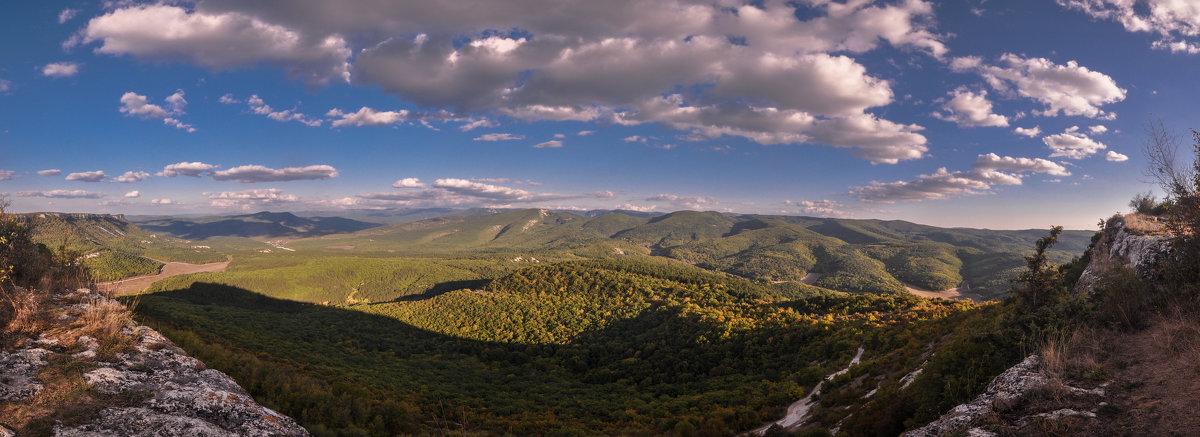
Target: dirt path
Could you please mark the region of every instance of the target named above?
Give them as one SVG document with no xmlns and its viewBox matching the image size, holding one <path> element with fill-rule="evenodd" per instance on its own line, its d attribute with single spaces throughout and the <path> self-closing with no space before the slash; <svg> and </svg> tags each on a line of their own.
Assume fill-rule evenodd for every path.
<svg viewBox="0 0 1200 437">
<path fill-rule="evenodd" d="M 159 273 L 155 275 L 138 276 L 117 281 L 106 282 L 97 284 L 98 290 L 107 292 L 112 291 L 116 296 L 139 293 L 145 290 L 153 283 L 159 280 L 174 276 L 193 273 L 224 271 L 230 261 L 202 264 L 194 264 L 175 262 L 165 262 Z"/>
<path fill-rule="evenodd" d="M 864 350 L 860 345 L 855 356 L 845 368 L 829 375 L 816 385 L 810 393 L 802 399 L 797 401 L 789 406 L 785 417 L 777 421 L 769 423 L 751 431 L 751 434 L 760 436 L 765 434 L 770 427 L 777 425 L 785 429 L 796 427 L 804 424 L 807 419 L 811 409 L 817 401 L 814 397 L 820 395 L 821 389 L 824 382 L 832 379 L 848 372 L 850 367 L 860 363 Z"/>
</svg>

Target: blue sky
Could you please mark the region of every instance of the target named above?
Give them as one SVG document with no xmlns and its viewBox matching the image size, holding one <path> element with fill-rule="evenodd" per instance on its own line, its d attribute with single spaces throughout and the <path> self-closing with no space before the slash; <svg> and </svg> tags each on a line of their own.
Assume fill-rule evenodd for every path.
<svg viewBox="0 0 1200 437">
<path fill-rule="evenodd" d="M 258 211 L 490 206 L 673 211 L 683 209 L 909 220 L 934 225 L 1000 228 L 1091 227 L 1150 186 L 1141 181 L 1146 124 L 1155 119 L 1180 135 L 1195 126 L 1198 87 L 1193 76 L 1200 54 L 1200 8 L 1156 0 L 1129 5 L 1112 0 L 1009 1 L 638 1 L 461 1 L 453 2 L 201 0 L 168 2 L 14 2 L 0 14 L 0 37 L 11 42 L 0 49 L 0 187 L 18 211 L 87 211 L 138 214 L 226 214 Z"/>
</svg>

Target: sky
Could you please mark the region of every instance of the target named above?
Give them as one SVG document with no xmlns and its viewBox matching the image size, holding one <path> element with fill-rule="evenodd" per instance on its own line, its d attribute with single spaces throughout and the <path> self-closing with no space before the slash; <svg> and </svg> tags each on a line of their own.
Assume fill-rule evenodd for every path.
<svg viewBox="0 0 1200 437">
<path fill-rule="evenodd" d="M 157 2 L 9 2 L 0 9 L 0 124 L 0 190 L 16 211 L 61 211 L 164 215 L 397 208 L 536 207 L 562 209 L 692 210 L 906 220 L 933 225 L 1002 229 L 1047 228 L 1094 229 L 1099 219 L 1127 209 L 1130 197 L 1153 188 L 1143 175 L 1146 127 L 1159 122 L 1187 146 L 1197 119 L 1200 3 L 1165 0 L 744 1 L 632 0 L 588 1 L 186 0 Z"/>
</svg>

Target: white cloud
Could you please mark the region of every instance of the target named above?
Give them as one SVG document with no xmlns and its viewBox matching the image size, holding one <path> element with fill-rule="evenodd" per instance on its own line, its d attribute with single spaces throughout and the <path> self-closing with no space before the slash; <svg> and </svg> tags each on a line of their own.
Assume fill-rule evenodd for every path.
<svg viewBox="0 0 1200 437">
<path fill-rule="evenodd" d="M 1039 136 L 1042 132 L 1039 126 L 1036 126 L 1032 128 L 1028 128 L 1016 127 L 1013 131 L 1013 133 L 1031 138 Z"/>
<path fill-rule="evenodd" d="M 1037 101 L 1045 105 L 1045 110 L 1035 111 L 1035 115 L 1046 116 L 1066 115 L 1106 119 L 1115 118 L 1114 114 L 1100 110 L 1101 106 L 1125 100 L 1126 90 L 1119 87 L 1111 77 L 1079 65 L 1075 60 L 1062 66 L 1044 58 L 1025 58 L 1008 52 L 1000 57 L 1001 66 L 986 65 L 978 58 L 957 58 L 951 62 L 951 69 L 960 72 L 975 72 L 981 75 L 991 87 L 1002 93 L 1010 93 Z"/>
<path fill-rule="evenodd" d="M 140 196 L 140 191 L 138 190 L 133 190 L 124 194 L 123 198 L 139 198 Z"/>
<path fill-rule="evenodd" d="M 181 162 L 165 166 L 163 170 L 157 174 L 158 176 L 173 177 L 178 175 L 187 176 L 198 177 L 218 167 L 219 166 L 198 162 Z"/>
<path fill-rule="evenodd" d="M 1080 133 L 1077 125 L 1067 129 L 1062 133 L 1047 136 L 1042 139 L 1045 144 L 1053 151 L 1050 157 L 1064 157 L 1070 159 L 1080 159 L 1085 158 L 1107 148 L 1107 146 L 1090 138 L 1081 132 Z"/>
<path fill-rule="evenodd" d="M 411 178 L 405 178 L 398 180 L 392 184 L 393 187 L 398 188 L 424 188 L 425 184 L 420 182 L 418 178 Z"/>
<path fill-rule="evenodd" d="M 11 180 L 15 177 L 15 171 L 11 170 L 0 170 L 0 181 L 4 181 Z"/>
<path fill-rule="evenodd" d="M 1109 129 L 1103 125 L 1093 125 L 1088 128 L 1090 133 L 1094 135 L 1106 133 Z"/>
<path fill-rule="evenodd" d="M 582 130 L 578 132 L 575 134 L 578 136 L 588 136 L 596 133 L 596 131 L 592 130 Z"/>
<path fill-rule="evenodd" d="M 65 8 L 58 14 L 57 18 L 58 24 L 63 24 L 75 17 L 80 11 L 77 9 Z"/>
<path fill-rule="evenodd" d="M 353 113 L 344 113 L 340 110 L 335 108 L 329 111 L 325 116 L 341 118 L 332 122 L 332 127 L 351 126 L 382 126 L 389 125 L 409 120 L 409 111 L 405 110 L 393 111 L 378 111 L 365 106 Z"/>
<path fill-rule="evenodd" d="M 643 137 L 639 135 L 634 135 L 626 137 L 622 140 L 625 142 L 638 142 L 643 143 L 647 142 L 647 138 Z"/>
<path fill-rule="evenodd" d="M 58 62 L 47 64 L 42 67 L 42 75 L 49 77 L 68 77 L 73 76 L 78 73 L 80 64 L 72 62 Z"/>
<path fill-rule="evenodd" d="M 281 122 L 295 121 L 311 127 L 316 127 L 322 124 L 323 120 L 310 117 L 302 113 L 295 112 L 294 109 L 278 111 L 274 110 L 271 106 L 266 104 L 258 95 L 252 95 L 247 99 L 247 103 L 253 113 L 266 116 L 271 119 Z"/>
<path fill-rule="evenodd" d="M 560 140 L 551 140 L 536 144 L 531 147 L 535 148 L 559 148 L 563 147 L 563 142 Z"/>
<path fill-rule="evenodd" d="M 214 180 L 244 183 L 276 182 L 285 181 L 323 179 L 335 178 L 340 174 L 334 167 L 327 165 L 313 165 L 302 167 L 292 167 L 280 169 L 274 169 L 259 165 L 243 165 L 226 170 L 212 171 L 211 176 Z"/>
<path fill-rule="evenodd" d="M 938 169 L 935 173 L 926 175 L 919 175 L 915 180 L 884 183 L 880 182 L 872 182 L 866 186 L 852 188 L 850 194 L 864 202 L 879 203 L 890 203 L 941 199 L 956 195 L 980 194 L 990 189 L 991 185 L 986 181 L 969 173 L 957 172 L 948 172 L 944 167 Z"/>
<path fill-rule="evenodd" d="M 1189 1 L 1167 0 L 1145 0 L 1141 1 L 1117 0 L 1057 0 L 1058 4 L 1069 9 L 1078 10 L 1096 19 L 1113 21 L 1121 24 L 1128 32 L 1143 32 L 1155 34 L 1159 38 L 1152 43 L 1153 48 L 1179 53 L 1193 54 L 1200 53 L 1200 44 L 1197 43 L 1200 36 L 1200 10 L 1195 3 Z"/>
<path fill-rule="evenodd" d="M 226 104 L 237 104 L 242 102 L 233 96 L 232 93 L 226 93 L 219 98 L 219 103 Z"/>
<path fill-rule="evenodd" d="M 557 199 L 564 197 L 558 195 L 534 193 L 528 191 L 496 185 L 474 182 L 468 180 L 452 178 L 436 179 L 433 186 L 461 196 L 488 199 L 503 202 L 526 202 Z"/>
<path fill-rule="evenodd" d="M 11 90 L 12 84 L 12 82 L 8 80 L 2 79 L 0 79 L 0 93 L 6 93 Z"/>
<path fill-rule="evenodd" d="M 300 201 L 300 197 L 290 194 L 285 194 L 283 190 L 274 188 L 255 189 L 231 192 L 206 192 L 202 194 L 210 200 L 210 206 L 222 208 L 248 209 L 252 208 Z"/>
<path fill-rule="evenodd" d="M 56 176 L 61 174 L 61 170 L 59 169 L 43 169 L 45 170 L 40 170 L 36 173 L 42 176 Z"/>
<path fill-rule="evenodd" d="M 483 141 L 490 142 L 499 141 L 520 140 L 525 138 L 524 135 L 508 133 L 487 133 L 473 139 L 475 141 Z"/>
<path fill-rule="evenodd" d="M 849 215 L 844 204 L 840 202 L 826 199 L 815 201 L 796 201 L 786 200 L 783 204 L 798 208 L 802 214 L 825 217 L 848 217 Z"/>
<path fill-rule="evenodd" d="M 925 140 L 917 126 L 894 123 L 866 111 L 894 102 L 890 81 L 872 75 L 851 56 L 887 45 L 940 58 L 946 53 L 945 36 L 936 33 L 933 3 L 921 0 L 902 0 L 887 4 L 864 1 L 764 2 L 760 3 L 612 0 L 601 10 L 587 2 L 564 2 L 549 8 L 537 3 L 497 3 L 465 5 L 452 2 L 388 2 L 340 4 L 307 0 L 290 1 L 287 9 L 251 2 L 208 0 L 191 6 L 122 4 L 88 23 L 79 41 L 100 44 L 96 51 L 153 60 L 177 60 L 219 69 L 267 64 L 280 66 L 312 85 L 353 77 L 353 83 L 376 86 L 415 105 L 460 114 L 460 131 L 495 125 L 485 116 L 505 116 L 528 121 L 596 121 L 620 112 L 622 121 L 683 126 L 690 134 L 743 136 L 765 144 L 817 143 L 854 149 L 873 162 L 891 162 L 923 156 Z M 703 90 L 676 104 L 680 111 L 646 111 L 660 98 L 683 89 Z M 881 130 L 841 135 L 830 126 L 861 124 L 866 120 Z M 301 121 L 293 110 L 280 112 L 272 118 Z M 387 115 L 375 125 L 394 120 L 400 111 L 376 111 Z M 871 144 L 846 143 L 851 138 L 867 139 Z M 483 29 L 514 29 L 506 33 Z"/>
<path fill-rule="evenodd" d="M 65 180 L 70 181 L 95 182 L 103 181 L 108 176 L 102 171 L 98 170 L 95 171 L 71 173 L 66 176 Z"/>
<path fill-rule="evenodd" d="M 116 182 L 127 183 L 138 182 L 146 179 L 152 177 L 149 173 L 142 171 L 135 172 L 133 171 L 128 171 L 114 179 Z"/>
<path fill-rule="evenodd" d="M 49 191 L 27 191 L 15 193 L 19 197 L 35 197 L 54 198 L 77 199 L 83 198 L 90 199 L 97 199 L 105 197 L 105 193 L 92 192 L 81 190 L 53 190 Z"/>
<path fill-rule="evenodd" d="M 960 126 L 973 127 L 981 126 L 1000 127 L 1008 126 L 1009 122 L 1007 117 L 993 113 L 993 104 L 987 98 L 987 92 L 982 90 L 977 93 L 970 90 L 965 87 L 959 87 L 949 94 L 953 97 L 942 106 L 944 112 L 936 112 L 932 114 L 937 118 L 955 123 Z"/>
<path fill-rule="evenodd" d="M 1041 158 L 1002 157 L 993 153 L 978 155 L 971 171 L 948 171 L 943 167 L 932 174 L 920 175 L 911 181 L 882 182 L 874 181 L 865 186 L 851 188 L 850 194 L 863 202 L 882 203 L 912 202 L 942 199 L 955 196 L 984 194 L 990 192 L 995 185 L 1021 185 L 1025 173 L 1038 173 L 1059 176 L 1071 175 L 1062 165 Z"/>
<path fill-rule="evenodd" d="M 499 124 L 492 120 L 485 118 L 481 118 L 479 119 L 475 119 L 469 120 L 465 123 L 459 126 L 459 130 L 463 132 L 471 131 L 478 128 L 489 127 L 495 127 L 499 125 Z"/>
<path fill-rule="evenodd" d="M 169 198 L 156 198 L 151 200 L 151 205 L 178 205 L 180 202 L 176 202 Z"/>
<path fill-rule="evenodd" d="M 682 196 L 670 194 L 658 194 L 644 199 L 644 201 L 651 202 L 666 202 L 672 204 L 675 208 L 699 209 L 703 209 L 720 203 L 713 198 L 702 196 Z"/>
<path fill-rule="evenodd" d="M 161 119 L 167 125 L 190 132 L 197 131 L 192 125 L 184 123 L 175 117 L 185 114 L 183 110 L 187 103 L 182 90 L 178 91 L 164 99 L 167 109 L 162 106 L 150 103 L 148 97 L 132 92 L 125 92 L 120 99 L 121 106 L 118 110 L 123 114 L 144 119 Z"/>
<path fill-rule="evenodd" d="M 562 139 L 566 138 L 566 135 L 561 133 L 557 133 L 553 135 L 553 138 L 558 139 Z"/>
<path fill-rule="evenodd" d="M 981 170 L 1000 170 L 1014 172 L 1026 172 L 1043 173 L 1058 176 L 1069 176 L 1072 174 L 1067 171 L 1065 167 L 1057 163 L 1042 158 L 1002 157 L 993 153 L 978 155 L 976 162 L 972 164 L 973 168 Z"/>
<path fill-rule="evenodd" d="M 226 69 L 267 63 L 281 66 L 293 77 L 315 85 L 327 84 L 330 80 L 349 82 L 348 59 L 351 53 L 344 39 L 336 33 L 320 35 L 305 34 L 297 30 L 266 22 L 252 16 L 236 12 L 214 13 L 187 10 L 182 7 L 158 4 L 122 7 L 90 20 L 82 32 L 82 43 L 87 44 L 99 41 L 98 53 L 133 56 L 145 60 L 182 60 L 214 69 Z"/>
<path fill-rule="evenodd" d="M 1113 162 L 1123 162 L 1128 160 L 1129 158 L 1128 156 L 1114 151 L 1108 151 L 1106 155 L 1106 160 Z"/>
</svg>

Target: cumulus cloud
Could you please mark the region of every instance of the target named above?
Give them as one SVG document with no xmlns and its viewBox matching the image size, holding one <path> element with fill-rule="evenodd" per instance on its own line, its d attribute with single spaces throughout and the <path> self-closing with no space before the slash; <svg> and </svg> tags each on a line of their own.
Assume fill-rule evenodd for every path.
<svg viewBox="0 0 1200 437">
<path fill-rule="evenodd" d="M 863 202 L 882 203 L 912 202 L 941 199 L 956 196 L 989 193 L 995 185 L 1021 185 L 1025 173 L 1036 173 L 1068 177 L 1070 173 L 1061 165 L 1041 158 L 1004 157 L 990 153 L 978 156 L 970 171 L 948 171 L 943 167 L 931 174 L 920 175 L 914 179 L 907 181 L 883 182 L 873 181 L 869 185 L 851 188 L 850 194 Z"/>
<path fill-rule="evenodd" d="M 151 200 L 151 205 L 178 205 L 180 202 L 176 202 L 169 198 L 156 198 Z"/>
<path fill-rule="evenodd" d="M 206 192 L 202 194 L 210 200 L 210 206 L 221 208 L 228 208 L 247 209 L 300 201 L 299 197 L 291 194 L 287 194 L 282 190 L 274 188 L 256 189 L 228 192 Z"/>
<path fill-rule="evenodd" d="M 593 134 L 597 132 L 593 130 L 582 130 L 576 133 L 577 136 L 588 136 Z"/>
<path fill-rule="evenodd" d="M 539 143 L 532 146 L 534 148 L 559 148 L 563 147 L 563 141 L 559 140 L 551 140 Z"/>
<path fill-rule="evenodd" d="M 322 85 L 334 81 L 349 82 L 348 59 L 351 53 L 344 39 L 336 33 L 316 35 L 264 21 L 247 14 L 236 12 L 209 13 L 188 10 L 178 6 L 158 4 L 122 7 L 90 20 L 81 32 L 83 44 L 100 42 L 95 52 L 116 55 L 129 55 L 145 60 L 185 61 L 217 70 L 257 65 L 263 63 L 281 66 L 292 76 L 313 85 Z"/>
<path fill-rule="evenodd" d="M 987 92 L 982 90 L 977 93 L 960 86 L 949 94 L 953 97 L 942 106 L 943 112 L 934 112 L 934 117 L 947 121 L 954 122 L 960 126 L 971 127 L 983 126 L 1000 127 L 1008 126 L 1009 122 L 1007 117 L 993 113 L 993 103 L 987 99 Z"/>
<path fill-rule="evenodd" d="M 1106 155 L 1106 160 L 1113 162 L 1123 162 L 1128 160 L 1129 158 L 1128 156 L 1114 151 L 1108 151 Z"/>
<path fill-rule="evenodd" d="M 70 181 L 95 182 L 103 181 L 108 176 L 102 171 L 98 170 L 94 171 L 71 173 L 66 176 L 65 180 Z"/>
<path fill-rule="evenodd" d="M 182 122 L 177 117 L 184 114 L 184 108 L 187 104 L 182 89 L 178 91 L 164 99 L 166 107 L 151 103 L 147 96 L 131 92 L 124 93 L 120 99 L 121 106 L 118 110 L 127 116 L 136 117 L 143 119 L 161 119 L 167 125 L 190 132 L 197 131 L 192 125 Z"/>
<path fill-rule="evenodd" d="M 826 199 L 814 201 L 797 201 L 785 200 L 784 204 L 798 209 L 801 213 L 809 215 L 825 217 L 848 217 L 849 213 L 845 211 L 846 207 L 843 203 Z"/>
<path fill-rule="evenodd" d="M 313 165 L 302 167 L 292 167 L 280 169 L 274 169 L 259 165 L 244 165 L 225 170 L 213 171 L 211 175 L 212 179 L 222 181 L 230 181 L 244 183 L 279 182 L 283 181 L 327 179 L 338 177 L 339 173 L 334 167 L 327 165 Z"/>
<path fill-rule="evenodd" d="M 219 98 L 219 103 L 224 104 L 236 104 L 241 103 L 241 100 L 236 98 L 230 93 L 226 93 Z"/>
<path fill-rule="evenodd" d="M 495 125 L 487 116 L 503 116 L 530 121 L 607 121 L 616 117 L 626 123 L 658 123 L 704 136 L 743 136 L 765 144 L 814 143 L 854 149 L 858 155 L 880 164 L 921 157 L 926 151 L 919 127 L 882 120 L 867 111 L 893 103 L 891 83 L 871 74 L 851 56 L 886 45 L 942 59 L 946 52 L 944 36 L 935 32 L 933 4 L 923 0 L 901 0 L 889 3 L 828 1 L 751 3 L 613 0 L 598 9 L 593 2 L 566 1 L 549 8 L 537 3 L 464 4 L 451 2 L 383 2 L 344 4 L 299 0 L 282 9 L 255 2 L 205 0 L 186 6 L 121 4 L 89 22 L 78 38 L 81 43 L 100 43 L 97 52 L 155 60 L 177 60 L 218 69 L 266 64 L 279 66 L 312 85 L 352 78 L 355 84 L 376 86 L 420 107 L 457 113 L 461 131 Z M 413 117 L 410 112 L 362 110 L 337 115 L 339 126 L 384 125 Z M 682 89 L 700 90 L 667 109 L 657 100 Z M 837 127 L 857 124 L 877 130 L 840 135 Z M 303 121 L 293 110 L 279 112 L 274 119 Z"/>
<path fill-rule="evenodd" d="M 63 24 L 72 19 L 78 14 L 79 10 L 70 8 L 65 8 L 58 14 L 57 18 L 58 24 Z"/>
<path fill-rule="evenodd" d="M 1013 131 L 1015 134 L 1032 138 L 1041 135 L 1042 132 L 1039 126 L 1035 126 L 1032 128 L 1028 128 L 1016 127 Z"/>
<path fill-rule="evenodd" d="M 671 194 L 658 194 L 642 199 L 647 202 L 665 202 L 670 204 L 675 208 L 700 209 L 704 209 L 719 203 L 717 200 L 711 197 L 699 196 L 683 196 Z"/>
<path fill-rule="evenodd" d="M 1090 138 L 1079 130 L 1078 126 L 1073 126 L 1060 133 L 1043 137 L 1043 141 L 1052 151 L 1051 157 L 1064 157 L 1070 159 L 1083 159 L 1107 148 L 1107 146 Z"/>
<path fill-rule="evenodd" d="M 149 173 L 142 171 L 128 171 L 123 174 L 113 179 L 117 182 L 126 183 L 138 182 L 146 179 L 152 177 Z"/>
<path fill-rule="evenodd" d="M 184 176 L 198 177 L 218 167 L 219 166 L 198 162 L 181 162 L 179 163 L 171 164 L 164 167 L 162 171 L 157 173 L 158 176 L 173 177 L 181 175 Z"/>
<path fill-rule="evenodd" d="M 295 121 L 311 127 L 321 126 L 323 120 L 310 117 L 302 113 L 297 112 L 293 109 L 277 111 L 269 105 L 264 102 L 258 95 L 252 95 L 246 100 L 247 104 L 253 113 L 265 116 L 273 120 L 281 122 Z"/>
<path fill-rule="evenodd" d="M 11 180 L 15 177 L 15 171 L 11 170 L 0 170 L 0 181 L 4 181 Z"/>
<path fill-rule="evenodd" d="M 42 67 L 42 75 L 49 77 L 68 77 L 73 76 L 78 73 L 80 64 L 72 62 L 58 62 L 47 64 Z"/>
<path fill-rule="evenodd" d="M 19 197 L 36 197 L 53 198 L 76 199 L 97 199 L 105 197 L 105 193 L 92 192 L 81 190 L 53 190 L 49 191 L 26 191 L 15 193 Z"/>
<path fill-rule="evenodd" d="M 425 184 L 420 182 L 418 178 L 411 178 L 405 178 L 398 180 L 391 185 L 395 188 L 422 188 L 426 186 Z"/>
<path fill-rule="evenodd" d="M 11 90 L 12 84 L 12 82 L 8 80 L 2 79 L 0 79 L 0 93 L 6 93 Z"/>
<path fill-rule="evenodd" d="M 1094 135 L 1106 133 L 1109 129 L 1103 125 L 1093 125 L 1088 128 L 1090 133 Z"/>
<path fill-rule="evenodd" d="M 564 196 L 549 194 L 534 193 L 524 190 L 454 178 L 436 179 L 433 186 L 461 196 L 494 200 L 498 202 L 527 202 L 560 199 Z"/>
<path fill-rule="evenodd" d="M 1115 118 L 1114 114 L 1100 110 L 1103 105 L 1123 101 L 1127 91 L 1119 87 L 1111 77 L 1080 65 L 1074 60 L 1062 66 L 1044 58 L 1024 58 L 1018 55 L 1008 53 L 1001 56 L 999 65 L 988 65 L 978 58 L 957 58 L 950 63 L 951 69 L 960 72 L 974 72 L 980 74 L 990 86 L 999 92 L 1012 94 L 1037 101 L 1045 105 L 1045 110 L 1035 111 L 1035 115 L 1046 116 L 1066 115 L 1106 119 Z"/>
<path fill-rule="evenodd" d="M 59 169 L 43 169 L 45 170 L 40 170 L 36 173 L 42 176 L 56 176 L 61 174 L 61 170 Z"/>
<path fill-rule="evenodd" d="M 123 198 L 139 198 L 140 196 L 140 191 L 138 190 L 133 190 L 124 194 Z"/>
<path fill-rule="evenodd" d="M 1012 172 L 1024 172 L 1043 173 L 1058 176 L 1071 176 L 1064 166 L 1049 160 L 1038 158 L 1008 157 L 1002 157 L 994 153 L 978 155 L 976 162 L 972 164 L 972 168 L 983 170 L 1000 170 Z"/>
<path fill-rule="evenodd" d="M 490 142 L 499 141 L 520 140 L 525 138 L 524 135 L 508 133 L 488 133 L 475 138 L 474 137 L 474 141 L 485 141 Z"/>
<path fill-rule="evenodd" d="M 1142 32 L 1154 34 L 1158 37 L 1152 44 L 1153 48 L 1178 53 L 1195 54 L 1200 52 L 1200 11 L 1195 4 L 1185 1 L 1163 0 L 1128 1 L 1124 0 L 1057 0 L 1058 4 L 1069 9 L 1078 10 L 1096 19 L 1113 21 L 1119 23 L 1129 32 Z"/>
</svg>

